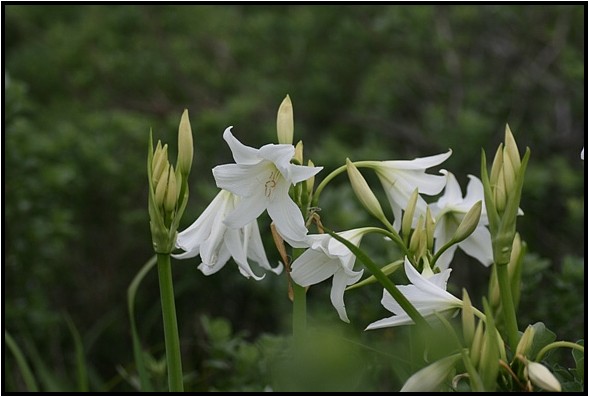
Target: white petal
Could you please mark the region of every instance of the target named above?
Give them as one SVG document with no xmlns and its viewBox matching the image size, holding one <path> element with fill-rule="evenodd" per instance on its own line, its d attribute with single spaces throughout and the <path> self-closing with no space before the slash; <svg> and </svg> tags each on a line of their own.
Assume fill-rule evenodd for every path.
<svg viewBox="0 0 589 397">
<path fill-rule="evenodd" d="M 450 157 L 452 150 L 449 150 L 448 152 L 436 155 L 425 157 L 420 158 L 416 158 L 412 160 L 404 160 L 386 161 L 382 162 L 385 166 L 398 169 L 405 169 L 409 170 L 426 169 L 440 164 Z"/>
<path fill-rule="evenodd" d="M 403 314 L 393 316 L 376 321 L 368 325 L 364 330 L 372 330 L 382 328 L 413 324 L 413 320 L 405 313 L 401 313 Z"/>
<path fill-rule="evenodd" d="M 200 250 L 201 260 L 205 263 L 215 263 L 220 251 L 227 228 L 223 223 L 226 214 L 223 207 L 215 216 L 208 238 L 202 243 Z"/>
<path fill-rule="evenodd" d="M 462 192 L 460 187 L 453 173 L 445 170 L 440 170 L 440 174 L 441 173 L 446 175 L 446 183 L 443 195 L 439 198 L 438 203 L 438 207 L 443 208 L 448 206 L 452 206 L 463 201 Z"/>
<path fill-rule="evenodd" d="M 230 228 L 240 228 L 255 220 L 266 208 L 267 202 L 263 194 L 242 198 L 236 205 L 234 210 L 224 220 L 225 225 Z"/>
<path fill-rule="evenodd" d="M 220 251 L 219 250 L 219 255 L 216 259 L 214 263 L 202 263 L 198 265 L 198 269 L 204 274 L 208 276 L 215 273 L 225 266 L 230 257 L 230 254 L 227 248 L 223 245 Z"/>
<path fill-rule="evenodd" d="M 288 194 L 288 186 L 284 180 L 278 182 L 274 189 L 273 196 L 268 204 L 268 213 L 272 219 L 280 235 L 292 246 L 298 248 L 302 248 L 307 246 L 305 241 L 308 230 L 305 226 L 304 220 L 300 210 Z"/>
<path fill-rule="evenodd" d="M 244 243 L 248 258 L 250 258 L 263 268 L 271 271 L 277 274 L 281 274 L 283 267 L 281 263 L 275 268 L 271 267 L 267 258 L 263 245 L 257 221 L 253 221 L 244 227 L 243 234 L 244 232 Z"/>
<path fill-rule="evenodd" d="M 478 226 L 475 230 L 469 237 L 458 244 L 461 249 L 470 256 L 475 258 L 486 267 L 490 266 L 493 262 L 493 257 L 491 237 L 489 230 L 484 226 Z"/>
<path fill-rule="evenodd" d="M 294 184 L 308 179 L 320 172 L 324 167 L 313 167 L 289 164 L 287 168 L 287 175 L 285 175 L 288 181 Z"/>
<path fill-rule="evenodd" d="M 246 197 L 250 196 L 258 192 L 264 193 L 264 185 L 271 173 L 273 168 L 272 164 L 264 161 L 253 165 L 227 164 L 217 166 L 212 170 L 217 186 L 221 188 L 229 191 L 239 196 Z"/>
<path fill-rule="evenodd" d="M 291 264 L 292 269 L 291 274 L 292 279 L 299 285 L 304 287 L 322 282 L 333 275 L 337 271 L 340 269 L 340 264 L 339 260 L 330 258 L 322 252 L 311 249 L 308 249 Z"/>
<path fill-rule="evenodd" d="M 264 276 L 257 276 L 252 270 L 247 260 L 247 256 L 245 250 L 240 234 L 241 234 L 240 230 L 236 229 L 229 229 L 226 233 L 225 243 L 231 255 L 237 264 L 239 268 L 241 274 L 247 278 L 252 277 L 257 280 L 261 280 Z"/>
<path fill-rule="evenodd" d="M 344 291 L 348 283 L 348 277 L 346 273 L 341 268 L 333 275 L 332 286 L 330 297 L 332 304 L 337 311 L 341 320 L 348 323 L 350 322 L 347 315 L 345 308 L 344 299 Z"/>
<path fill-rule="evenodd" d="M 396 177 L 395 187 L 398 189 L 408 191 L 410 195 L 416 187 L 420 194 L 435 195 L 441 192 L 446 183 L 446 179 L 444 176 L 428 174 L 422 171 L 404 170 L 395 170 Z"/>
<path fill-rule="evenodd" d="M 171 254 L 172 257 L 176 259 L 187 259 L 195 257 L 199 255 L 200 251 L 199 246 L 195 246 L 192 250 L 177 254 Z"/>
<path fill-rule="evenodd" d="M 467 188 L 466 196 L 464 198 L 464 204 L 469 208 L 473 206 L 476 202 L 480 200 L 484 200 L 484 189 L 481 180 L 477 177 L 473 175 L 468 175 L 469 181 Z M 485 207 L 483 204 L 483 211 L 485 211 Z"/>
<path fill-rule="evenodd" d="M 436 266 L 442 271 L 448 269 L 453 259 L 453 257 L 457 248 L 457 245 L 452 245 L 451 247 L 446 250 L 443 254 L 439 256 L 435 263 L 435 267 Z M 441 244 L 440 247 L 442 246 Z"/>
<path fill-rule="evenodd" d="M 260 157 L 273 163 L 280 171 L 286 178 L 288 174 L 287 168 L 290 164 L 290 162 L 294 155 L 295 149 L 293 145 L 285 144 L 269 144 L 262 146 L 259 150 L 259 155 Z"/>
<path fill-rule="evenodd" d="M 229 146 L 232 152 L 235 162 L 239 164 L 254 164 L 260 161 L 260 157 L 258 155 L 258 149 L 257 149 L 244 145 L 234 137 L 231 131 L 232 125 L 223 132 L 223 137 Z"/>
</svg>

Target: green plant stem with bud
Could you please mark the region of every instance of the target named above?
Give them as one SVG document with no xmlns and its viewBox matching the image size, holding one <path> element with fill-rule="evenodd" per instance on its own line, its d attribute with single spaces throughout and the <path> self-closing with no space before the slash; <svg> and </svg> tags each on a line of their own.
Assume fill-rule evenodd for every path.
<svg viewBox="0 0 589 397">
<path fill-rule="evenodd" d="M 164 332 L 168 376 L 169 392 L 183 392 L 183 380 L 179 338 L 177 323 L 172 275 L 170 258 L 170 254 L 157 254 L 159 281 Z"/>
</svg>

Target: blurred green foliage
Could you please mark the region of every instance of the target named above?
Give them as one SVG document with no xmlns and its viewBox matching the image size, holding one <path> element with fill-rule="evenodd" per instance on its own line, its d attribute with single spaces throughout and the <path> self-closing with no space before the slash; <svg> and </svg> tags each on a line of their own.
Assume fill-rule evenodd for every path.
<svg viewBox="0 0 589 397">
<path fill-rule="evenodd" d="M 4 79 L 4 199 L 4 325 L 30 359 L 44 390 L 75 390 L 76 353 L 62 312 L 68 312 L 79 332 L 87 360 L 90 391 L 131 391 L 134 384 L 126 374 L 134 372 L 125 297 L 127 285 L 151 253 L 147 213 L 145 164 L 148 132 L 174 145 L 181 110 L 188 107 L 195 136 L 195 159 L 190 181 L 191 199 L 183 224 L 187 227 L 216 193 L 210 168 L 232 158 L 220 135 L 229 124 L 244 143 L 255 147 L 275 140 L 275 114 L 281 99 L 288 93 L 294 102 L 296 138 L 305 141 L 305 155 L 328 171 L 351 159 L 406 159 L 455 150 L 445 165 L 465 187 L 467 173 L 479 175 L 481 146 L 491 157 L 508 122 L 522 150 L 527 145 L 533 150 L 523 194 L 520 230 L 531 251 L 520 304 L 521 322 L 543 321 L 561 338 L 577 339 L 582 332 L 585 233 L 584 176 L 579 154 L 585 144 L 585 5 L 338 6 L 212 5 L 202 6 L 4 5 L 5 74 Z M 266 333 L 288 333 L 290 305 L 286 297 L 286 279 L 269 276 L 259 284 L 241 277 L 230 262 L 219 274 L 206 278 L 196 270 L 196 261 L 175 262 L 178 317 L 184 357 L 196 357 L 185 364 L 187 373 L 210 374 L 210 381 L 192 386 L 196 390 L 259 390 L 251 378 L 265 372 L 257 366 L 257 353 L 247 339 Z M 139 292 L 136 311 L 141 335 L 154 358 L 163 355 L 157 279 L 149 274 Z M 368 222 L 342 176 L 322 198 L 323 220 L 334 228 L 355 226 Z M 372 338 L 361 333 L 364 326 L 382 313 L 379 287 L 351 292 L 346 297 L 355 338 Z M 488 273 L 468 258 L 457 253 L 453 281 L 457 292 L 463 286 L 482 291 Z M 381 363 L 370 367 L 376 390 L 392 390 L 408 375 L 395 376 Z M 309 310 L 337 318 L 322 286 L 310 289 Z M 25 390 L 12 357 L 7 354 L 6 390 Z M 230 325 L 249 334 L 224 347 Z M 272 261 L 279 260 L 268 239 L 264 240 Z M 376 252 L 374 258 L 388 264 L 387 252 Z M 201 315 L 224 318 L 221 322 L 200 321 Z M 204 335 L 211 335 L 210 345 L 202 346 Z M 226 369 L 228 359 L 236 369 Z"/>
</svg>

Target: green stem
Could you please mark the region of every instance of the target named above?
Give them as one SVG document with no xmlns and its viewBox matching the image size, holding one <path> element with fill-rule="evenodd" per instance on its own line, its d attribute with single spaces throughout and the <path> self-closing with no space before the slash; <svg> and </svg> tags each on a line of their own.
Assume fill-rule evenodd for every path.
<svg viewBox="0 0 589 397">
<path fill-rule="evenodd" d="M 293 291 L 293 334 L 295 345 L 298 345 L 304 341 L 304 337 L 306 330 L 306 288 L 296 284 L 291 278 L 291 283 Z M 303 251 L 302 249 L 293 248 L 293 261 L 299 256 L 300 256 Z"/>
<path fill-rule="evenodd" d="M 514 349 L 517 345 L 519 337 L 518 334 L 518 329 L 514 305 L 511 290 L 511 285 L 509 281 L 508 267 L 507 264 L 499 264 L 495 263 L 497 274 L 502 306 L 502 311 L 505 323 L 507 335 L 511 348 Z"/>
<path fill-rule="evenodd" d="M 578 344 L 572 342 L 564 341 L 557 341 L 547 345 L 539 351 L 537 355 L 535 360 L 536 362 L 540 362 L 540 361 L 546 353 L 550 350 L 561 347 L 569 348 L 578 350 L 584 353 L 584 347 Z"/>
<path fill-rule="evenodd" d="M 183 381 L 181 357 L 176 314 L 172 276 L 170 258 L 170 254 L 163 254 L 157 253 L 158 265 L 158 270 L 164 330 L 168 375 L 169 392 L 183 392 Z"/>
</svg>

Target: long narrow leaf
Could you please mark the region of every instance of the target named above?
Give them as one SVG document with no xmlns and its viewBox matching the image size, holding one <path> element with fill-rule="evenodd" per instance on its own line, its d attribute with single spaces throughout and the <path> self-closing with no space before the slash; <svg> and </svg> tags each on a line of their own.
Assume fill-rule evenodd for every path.
<svg viewBox="0 0 589 397">
<path fill-rule="evenodd" d="M 155 255 L 147 261 L 136 275 L 130 285 L 127 292 L 128 310 L 130 319 L 133 344 L 134 357 L 140 379 L 141 391 L 145 392 L 149 392 L 153 391 L 149 376 L 146 369 L 143 350 L 139 337 L 137 329 L 134 315 L 135 297 L 140 284 L 149 271 L 156 265 L 157 259 Z"/>
<path fill-rule="evenodd" d="M 22 352 L 14 340 L 6 330 L 5 332 L 5 343 L 9 348 L 15 358 L 20 371 L 28 391 L 33 392 L 38 392 L 39 390 L 35 378 L 30 369 Z"/>
<path fill-rule="evenodd" d="M 75 351 L 76 359 L 76 370 L 78 389 L 79 392 L 89 392 L 89 387 L 88 376 L 85 357 L 83 344 L 79 333 L 69 314 L 65 313 L 64 316 L 74 342 Z"/>
</svg>

